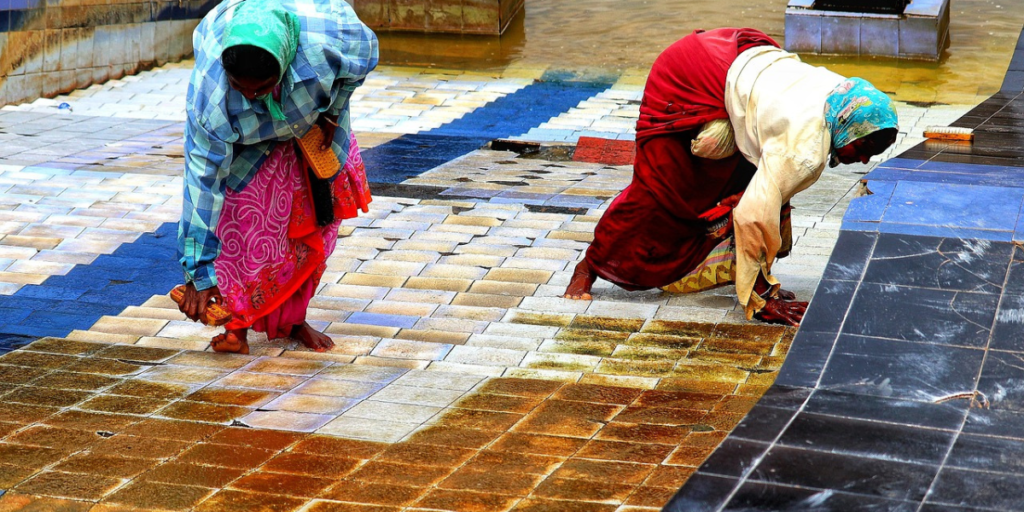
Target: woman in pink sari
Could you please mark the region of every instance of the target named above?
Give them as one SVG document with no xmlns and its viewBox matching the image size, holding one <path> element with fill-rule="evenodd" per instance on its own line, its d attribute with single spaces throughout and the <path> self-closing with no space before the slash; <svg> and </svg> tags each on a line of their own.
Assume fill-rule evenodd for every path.
<svg viewBox="0 0 1024 512">
<path fill-rule="evenodd" d="M 377 63 L 377 39 L 343 0 L 228 0 L 214 7 L 194 33 L 196 61 L 188 92 L 185 138 L 186 160 L 183 210 L 179 233 L 179 258 L 187 281 L 179 309 L 193 320 L 206 320 L 208 306 L 215 302 L 232 314 L 224 332 L 211 340 L 214 351 L 248 353 L 248 330 L 264 332 L 271 338 L 290 337 L 319 352 L 332 348 L 333 340 L 306 323 L 306 312 L 336 243 L 340 221 L 366 211 L 371 199 L 360 154 L 349 123 L 349 98 Z M 329 147 L 344 165 L 336 175 L 321 179 L 309 169 L 295 143 L 314 127 L 322 131 L 321 151 Z"/>
</svg>

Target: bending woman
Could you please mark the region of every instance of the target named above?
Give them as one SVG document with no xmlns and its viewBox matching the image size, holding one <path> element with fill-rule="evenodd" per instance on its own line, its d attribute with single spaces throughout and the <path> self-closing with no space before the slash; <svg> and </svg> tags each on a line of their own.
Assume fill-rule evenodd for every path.
<svg viewBox="0 0 1024 512">
<path fill-rule="evenodd" d="M 211 341 L 215 351 L 248 353 L 247 335 L 250 328 L 274 338 L 291 337 L 319 352 L 334 347 L 331 339 L 305 322 L 307 306 L 315 292 L 336 243 L 340 221 L 366 211 L 370 196 L 357 144 L 350 130 L 349 97 L 376 65 L 378 54 L 376 35 L 360 21 L 345 0 L 228 0 L 216 6 L 201 22 L 194 33 L 195 65 L 188 90 L 185 141 L 184 205 L 178 235 L 179 259 L 185 273 L 186 289 L 180 308 L 192 321 L 202 318 L 212 300 L 223 304 L 233 315 L 224 332 Z M 329 146 L 345 166 L 336 176 L 321 180 L 307 168 L 294 142 L 316 125 L 323 132 L 322 150 Z"/>
<path fill-rule="evenodd" d="M 770 272 L 775 259 L 788 253 L 791 236 L 788 223 L 788 201 L 817 180 L 825 166 L 867 161 L 890 146 L 897 138 L 897 116 L 890 99 L 864 80 L 842 76 L 801 62 L 797 56 L 784 51 L 766 34 L 753 29 L 726 28 L 691 34 L 669 47 L 657 58 L 646 84 L 637 131 L 637 152 L 632 183 L 616 198 L 595 227 L 595 239 L 576 268 L 564 297 L 588 300 L 597 276 L 632 291 L 657 287 L 674 292 L 693 292 L 733 283 L 748 318 L 797 326 L 807 306 L 782 289 Z"/>
</svg>

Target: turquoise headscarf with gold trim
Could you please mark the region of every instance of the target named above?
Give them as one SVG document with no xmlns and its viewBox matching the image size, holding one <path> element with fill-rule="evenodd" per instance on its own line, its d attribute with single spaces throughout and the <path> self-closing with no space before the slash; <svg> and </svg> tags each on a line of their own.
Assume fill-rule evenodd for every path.
<svg viewBox="0 0 1024 512">
<path fill-rule="evenodd" d="M 279 84 L 296 55 L 299 41 L 300 25 L 298 16 L 284 8 L 278 0 L 243 0 L 235 9 L 225 28 L 223 49 L 235 46 L 246 45 L 258 47 L 270 53 L 278 62 L 280 71 L 277 82 Z M 265 102 L 272 117 L 277 120 L 285 120 L 282 106 L 268 94 L 257 98 Z"/>
<path fill-rule="evenodd" d="M 831 92 L 826 101 L 825 118 L 832 137 L 832 148 L 840 148 L 879 130 L 898 127 L 898 116 L 891 100 L 886 94 L 878 90 L 870 83 L 860 78 L 849 78 L 841 83 Z"/>
</svg>

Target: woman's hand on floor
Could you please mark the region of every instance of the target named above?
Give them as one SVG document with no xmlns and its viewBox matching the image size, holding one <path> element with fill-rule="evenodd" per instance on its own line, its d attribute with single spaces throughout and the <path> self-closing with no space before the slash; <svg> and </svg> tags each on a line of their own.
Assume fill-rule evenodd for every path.
<svg viewBox="0 0 1024 512">
<path fill-rule="evenodd" d="M 790 301 L 777 298 L 767 299 L 765 307 L 753 316 L 757 319 L 767 323 L 777 324 L 798 327 L 806 311 L 808 302 Z"/>
<path fill-rule="evenodd" d="M 320 128 L 324 136 L 321 146 L 321 150 L 327 149 L 332 143 L 336 129 L 338 125 L 337 120 L 338 116 L 321 113 L 317 119 L 316 123 Z"/>
<path fill-rule="evenodd" d="M 223 298 L 217 286 L 200 291 L 196 289 L 194 283 L 187 283 L 185 286 L 184 298 L 179 305 L 179 310 L 184 313 L 187 317 L 194 321 L 199 321 L 205 312 L 208 305 L 213 301 L 223 303 Z"/>
</svg>

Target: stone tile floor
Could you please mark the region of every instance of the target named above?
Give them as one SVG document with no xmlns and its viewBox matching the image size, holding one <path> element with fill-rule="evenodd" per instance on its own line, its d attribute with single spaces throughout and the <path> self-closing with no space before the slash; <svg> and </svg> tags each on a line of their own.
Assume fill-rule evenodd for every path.
<svg viewBox="0 0 1024 512">
<path fill-rule="evenodd" d="M 601 282 L 591 303 L 558 298 L 610 198 L 628 183 L 631 168 L 526 158 L 512 152 L 480 149 L 452 157 L 399 184 L 378 187 L 370 213 L 347 222 L 309 315 L 314 325 L 333 336 L 339 347 L 328 354 L 312 353 L 286 341 L 254 336 L 252 357 L 205 353 L 213 330 L 186 321 L 165 295 L 179 278 L 173 264 L 173 234 L 180 207 L 181 121 L 187 62 L 58 98 L 0 110 L 0 348 L 0 377 L 0 490 L 0 510 L 422 510 L 654 510 L 662 506 L 772 384 L 794 333 L 743 321 L 729 287 L 693 296 L 621 291 Z M 460 133 L 495 133 L 477 125 L 499 98 L 528 95 L 536 73 L 512 72 L 497 76 L 384 67 L 361 90 L 353 105 L 356 134 L 368 155 L 403 136 L 441 133 L 461 117 Z M 817 185 L 794 200 L 795 255 L 775 267 L 787 287 L 808 298 L 817 287 L 864 166 L 828 170 Z M 582 134 L 629 139 L 642 80 L 625 75 L 566 111 L 549 105 L 536 126 L 508 136 L 547 142 L 572 142 Z M 901 148 L 916 144 L 923 126 L 950 122 L 971 106 L 902 106 Z M 72 102 L 72 113 L 55 110 L 54 104 Z"/>
</svg>

